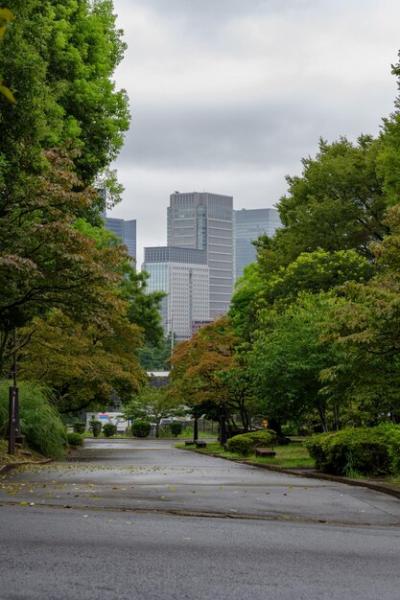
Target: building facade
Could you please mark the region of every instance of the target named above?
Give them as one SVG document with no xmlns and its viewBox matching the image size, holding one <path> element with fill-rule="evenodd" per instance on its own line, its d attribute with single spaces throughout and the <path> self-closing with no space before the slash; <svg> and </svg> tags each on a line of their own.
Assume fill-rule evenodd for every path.
<svg viewBox="0 0 400 600">
<path fill-rule="evenodd" d="M 206 254 L 206 259 L 209 270 L 209 311 L 212 319 L 226 313 L 229 307 L 233 286 L 233 198 L 229 196 L 207 193 L 185 193 L 175 192 L 170 197 L 170 205 L 168 209 L 168 246 L 203 250 Z"/>
<path fill-rule="evenodd" d="M 242 275 L 245 267 L 256 260 L 256 249 L 252 242 L 256 241 L 260 235 L 266 234 L 271 238 L 277 229 L 281 227 L 281 223 L 278 210 L 271 208 L 266 209 L 250 209 L 234 210 L 234 217 L 235 261 L 235 280 Z"/>
<path fill-rule="evenodd" d="M 105 217 L 105 228 L 119 237 L 127 248 L 128 250 L 128 255 L 134 260 L 136 260 L 137 252 L 137 239 L 136 220 L 127 220 L 116 218 Z"/>
<path fill-rule="evenodd" d="M 207 265 L 207 256 L 205 251 L 189 248 L 169 247 L 159 247 L 145 248 L 143 269 L 150 275 L 148 282 L 148 292 L 163 291 L 166 295 L 161 304 L 161 314 L 164 332 L 166 336 L 172 334 L 177 342 L 191 338 L 194 322 L 209 320 L 209 269 Z"/>
</svg>

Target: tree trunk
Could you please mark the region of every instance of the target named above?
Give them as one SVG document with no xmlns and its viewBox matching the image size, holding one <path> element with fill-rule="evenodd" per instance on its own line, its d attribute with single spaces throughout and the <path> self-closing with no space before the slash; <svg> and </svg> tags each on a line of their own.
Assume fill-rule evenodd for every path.
<svg viewBox="0 0 400 600">
<path fill-rule="evenodd" d="M 226 443 L 228 438 L 227 434 L 226 419 L 226 418 L 224 413 L 220 415 L 220 442 L 223 447 Z"/>
</svg>

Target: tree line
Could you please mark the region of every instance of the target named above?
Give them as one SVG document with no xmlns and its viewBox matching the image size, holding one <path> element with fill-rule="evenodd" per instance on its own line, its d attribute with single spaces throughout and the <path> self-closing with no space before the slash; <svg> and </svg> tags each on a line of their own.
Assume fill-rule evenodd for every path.
<svg viewBox="0 0 400 600">
<path fill-rule="evenodd" d="M 143 346 L 160 344 L 162 332 L 158 310 L 161 294 L 146 294 L 146 275 L 137 272 L 121 242 L 104 228 L 103 213 L 119 201 L 122 190 L 110 166 L 122 146 L 130 121 L 128 99 L 125 91 L 117 89 L 112 77 L 125 52 L 122 30 L 117 29 L 112 0 L 9 0 L 0 13 L 0 75 L 0 281 L 0 379 L 7 379 L 13 355 L 17 357 L 20 379 L 46 387 L 60 412 L 69 412 L 90 406 L 107 404 L 113 391 L 126 401 L 143 386 L 146 376 L 138 358 Z"/>
<path fill-rule="evenodd" d="M 301 175 L 287 178 L 288 192 L 277 203 L 283 225 L 272 238 L 263 235 L 256 241 L 257 261 L 247 267 L 236 286 L 229 314 L 198 332 L 192 339 L 178 346 L 174 352 L 171 390 L 198 411 L 219 420 L 223 437 L 245 430 L 267 418 L 276 431 L 307 432 L 336 430 L 346 426 L 371 426 L 383 421 L 400 422 L 399 361 L 400 333 L 400 95 L 392 114 L 383 120 L 380 133 L 377 137 L 362 135 L 354 142 L 344 137 L 330 143 L 321 139 L 318 154 L 303 159 Z M 400 85 L 400 63 L 392 67 Z"/>
</svg>

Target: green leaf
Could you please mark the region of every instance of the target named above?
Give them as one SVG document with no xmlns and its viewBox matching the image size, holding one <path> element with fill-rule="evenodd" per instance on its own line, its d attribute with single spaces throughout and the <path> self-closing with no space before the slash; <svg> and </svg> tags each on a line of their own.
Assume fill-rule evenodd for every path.
<svg viewBox="0 0 400 600">
<path fill-rule="evenodd" d="M 0 85 L 0 93 L 4 95 L 9 101 L 9 102 L 14 103 L 16 102 L 16 100 L 13 94 L 10 89 L 5 86 L 1 84 Z"/>
</svg>

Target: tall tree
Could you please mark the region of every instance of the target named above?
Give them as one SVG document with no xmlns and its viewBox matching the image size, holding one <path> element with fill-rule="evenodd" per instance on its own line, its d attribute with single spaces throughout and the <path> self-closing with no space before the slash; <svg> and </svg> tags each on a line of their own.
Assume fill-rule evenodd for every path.
<svg viewBox="0 0 400 600">
<path fill-rule="evenodd" d="M 379 269 L 378 274 L 367 284 L 351 283 L 344 287 L 343 291 L 346 302 L 337 309 L 328 325 L 329 339 L 342 348 L 344 360 L 337 363 L 324 373 L 328 388 L 334 389 L 338 386 L 344 389 L 344 395 L 357 404 L 360 413 L 367 422 L 375 422 L 391 415 L 393 419 L 400 421 L 400 253 L 400 205 L 398 204 L 389 211 L 387 219 L 391 232 L 380 244 L 376 244 L 373 249 L 377 258 Z"/>
<path fill-rule="evenodd" d="M 324 294 L 303 294 L 283 312 L 279 312 L 268 310 L 263 313 L 259 335 L 249 358 L 250 367 L 256 393 L 260 401 L 260 407 L 266 416 L 282 424 L 288 420 L 300 422 L 306 417 L 313 416 L 326 431 L 329 426 L 329 410 L 333 413 L 337 423 L 339 408 L 335 400 L 331 407 L 326 395 L 322 393 L 323 387 L 320 377 L 321 371 L 334 365 L 336 358 L 334 346 L 323 339 L 324 324 L 329 320 L 332 311 L 338 301 L 334 297 Z"/>
<path fill-rule="evenodd" d="M 171 377 L 171 393 L 179 398 L 182 403 L 193 407 L 197 415 L 202 414 L 201 409 L 209 418 L 220 421 L 221 442 L 226 441 L 227 434 L 238 429 L 235 418 L 238 414 L 242 421 L 242 426 L 247 429 L 249 422 L 248 407 L 246 403 L 248 395 L 244 393 L 243 387 L 239 381 L 242 376 L 241 364 L 235 355 L 235 350 L 241 342 L 227 317 L 223 317 L 200 329 L 190 340 L 178 344 L 171 359 L 172 366 Z"/>
<path fill-rule="evenodd" d="M 377 162 L 381 146 L 380 141 L 367 136 L 361 136 L 356 145 L 343 138 L 331 144 L 321 140 L 317 157 L 304 159 L 302 176 L 288 177 L 289 190 L 287 195 L 281 199 L 278 205 L 281 219 L 284 227 L 278 230 L 274 239 L 273 246 L 283 264 L 288 264 L 295 259 L 303 252 L 310 252 L 321 248 L 328 251 L 354 249 L 371 259 L 369 245 L 372 241 L 381 240 L 388 230 L 383 221 L 387 203 L 382 186 L 383 180 L 379 173 Z"/>
<path fill-rule="evenodd" d="M 133 393 L 137 393 L 145 383 L 146 378 L 138 363 L 137 351 L 142 341 L 140 328 L 129 323 L 125 316 L 126 306 L 118 305 L 101 321 L 95 319 L 90 323 L 80 323 L 68 317 L 58 309 L 54 309 L 44 318 L 36 317 L 29 326 L 19 331 L 19 337 L 22 342 L 19 354 L 19 368 L 20 376 L 29 381 L 44 384 L 51 391 L 53 400 L 60 412 L 68 412 L 107 405 L 113 392 L 116 392 L 121 400 L 128 401 Z M 22 343 L 28 337 L 29 343 Z"/>
<path fill-rule="evenodd" d="M 0 52 L 0 73 L 7 74 L 7 82 L 18 101 L 12 107 L 2 100 L 0 124 L 0 153 L 3 157 L 4 176 L 11 175 L 16 179 L 24 173 L 40 168 L 41 150 L 67 144 L 75 150 L 74 162 L 77 175 L 84 185 L 92 183 L 96 177 L 115 157 L 123 142 L 123 134 L 129 124 L 126 92 L 116 90 L 111 76 L 122 58 L 125 47 L 121 32 L 116 29 L 112 0 L 11 0 L 8 5 L 16 18 L 7 30 Z"/>
<path fill-rule="evenodd" d="M 381 135 L 381 148 L 378 165 L 383 182 L 383 188 L 389 205 L 394 205 L 400 202 L 400 154 L 399 150 L 400 146 L 400 94 L 395 101 L 395 109 L 389 117 L 384 119 L 383 129 Z M 392 67 L 392 73 L 397 77 L 398 83 L 398 88 L 400 93 L 400 51 L 399 54 L 399 62 Z"/>
</svg>

